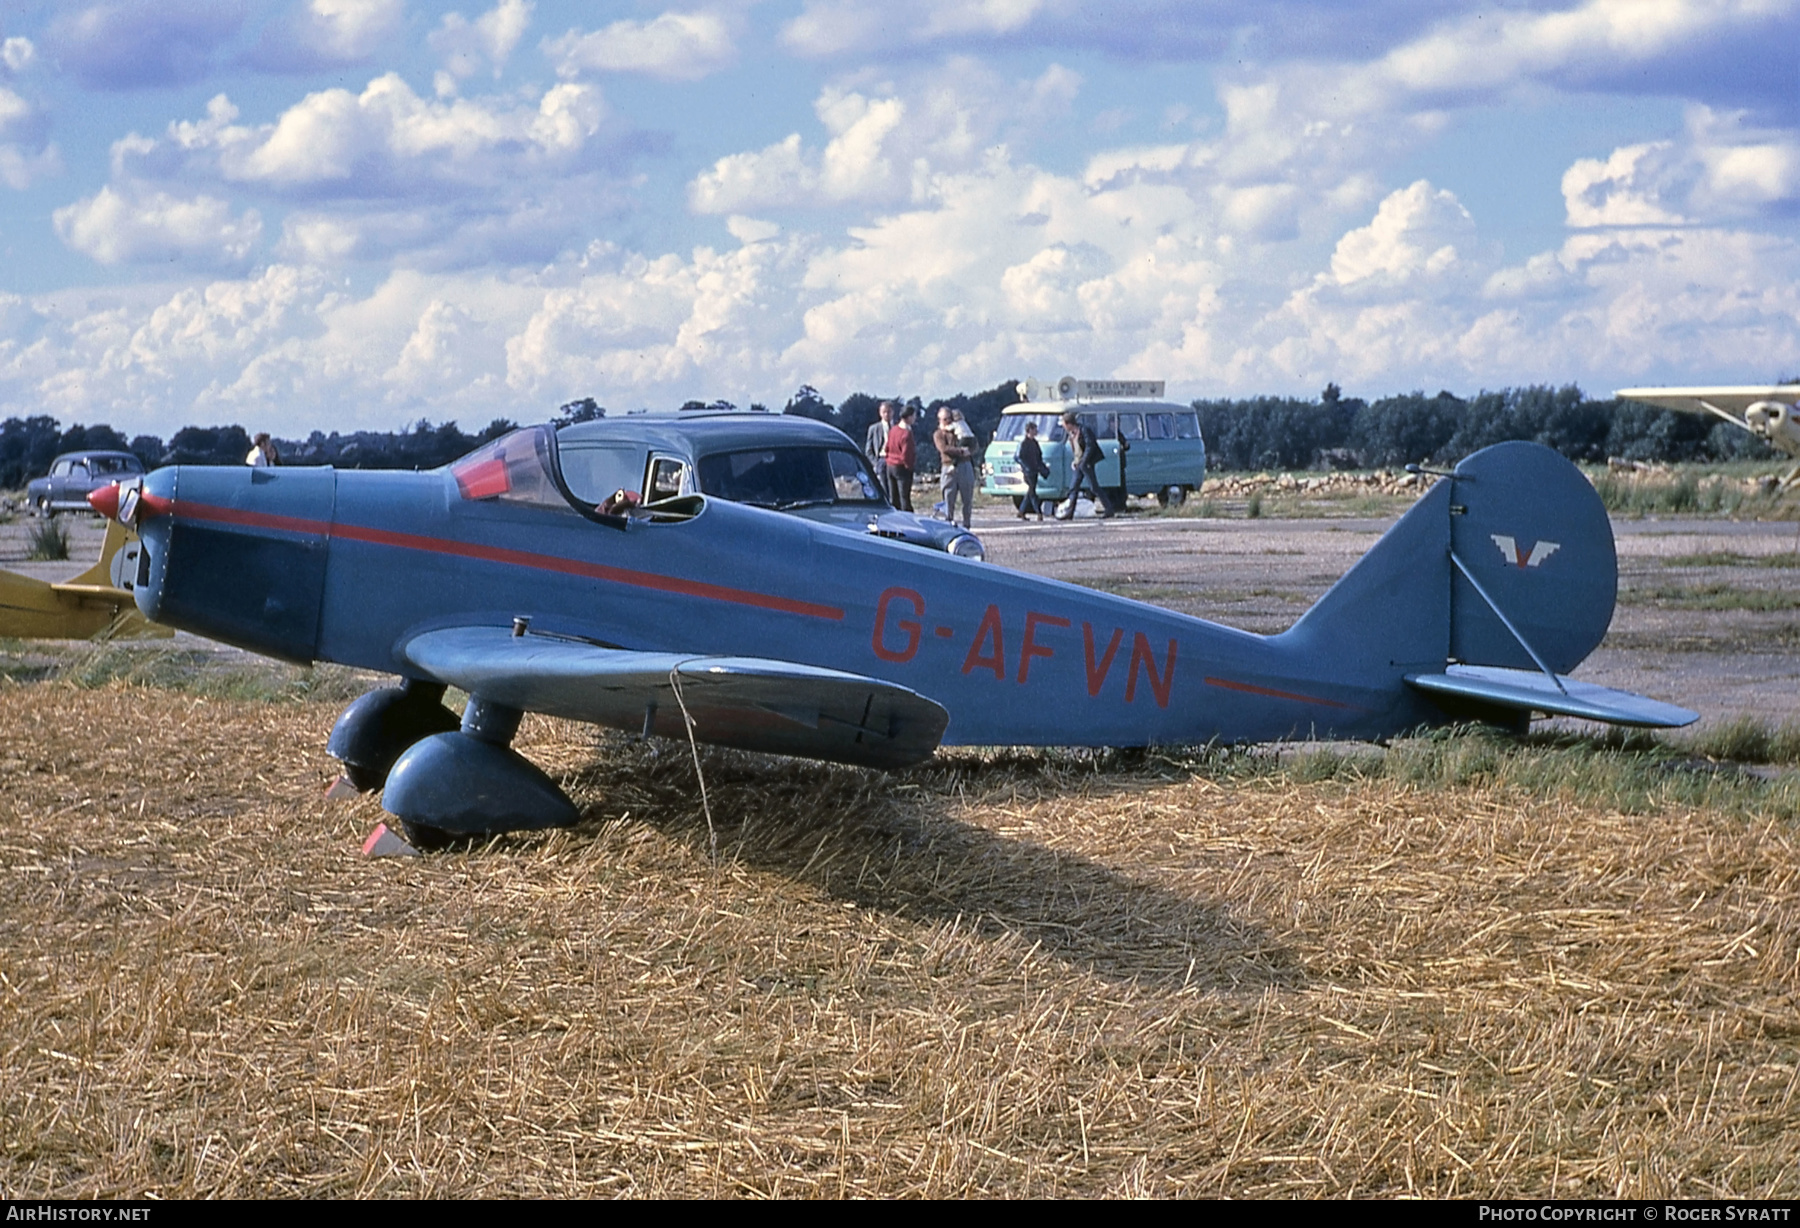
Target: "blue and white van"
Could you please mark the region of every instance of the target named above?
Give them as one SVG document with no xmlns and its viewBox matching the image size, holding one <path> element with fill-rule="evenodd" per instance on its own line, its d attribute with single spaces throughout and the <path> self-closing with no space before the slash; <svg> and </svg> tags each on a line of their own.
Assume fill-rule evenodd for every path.
<svg viewBox="0 0 1800 1228">
<path fill-rule="evenodd" d="M 1123 508 L 1127 496 L 1154 495 L 1162 506 L 1178 505 L 1201 487 L 1205 476 L 1205 448 L 1194 408 L 1162 400 L 1162 381 L 1080 381 L 1065 377 L 1049 388 L 1028 380 L 1019 388 L 1028 399 L 1004 410 L 995 434 L 985 453 L 983 492 L 1023 503 L 1025 484 L 1016 459 L 1026 422 L 1034 422 L 1049 476 L 1038 479 L 1037 494 L 1045 503 L 1066 498 L 1072 484 L 1073 459 L 1062 422 L 1063 413 L 1072 410 L 1098 436 L 1105 458 L 1095 472 L 1113 510 Z M 1119 463 L 1121 440 L 1126 444 L 1124 464 Z"/>
</svg>

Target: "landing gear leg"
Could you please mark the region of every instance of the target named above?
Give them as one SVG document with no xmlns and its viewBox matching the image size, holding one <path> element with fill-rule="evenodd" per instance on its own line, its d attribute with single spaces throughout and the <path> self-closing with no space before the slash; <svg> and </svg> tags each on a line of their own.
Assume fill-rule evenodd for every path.
<svg viewBox="0 0 1800 1228">
<path fill-rule="evenodd" d="M 459 730 L 426 737 L 404 752 L 393 766 L 382 800 L 384 809 L 397 817 L 410 842 L 424 848 L 505 831 L 573 826 L 579 819 L 579 811 L 549 776 L 509 747 L 523 712 L 471 696 Z"/>
</svg>

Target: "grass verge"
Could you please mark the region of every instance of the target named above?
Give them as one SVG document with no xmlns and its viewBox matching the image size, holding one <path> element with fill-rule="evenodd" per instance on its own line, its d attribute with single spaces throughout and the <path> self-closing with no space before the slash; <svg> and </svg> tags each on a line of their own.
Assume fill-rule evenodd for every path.
<svg viewBox="0 0 1800 1228">
<path fill-rule="evenodd" d="M 403 863 L 354 857 L 374 804 L 323 802 L 330 703 L 227 699 L 113 683 L 9 688 L 0 739 L 0 944 L 0 1182 L 13 1196 L 1097 1196 L 1788 1197 L 1797 1189 L 1794 1038 L 1800 1035 L 1800 854 L 1776 784 L 1709 775 L 1705 798 L 1665 771 L 1644 815 L 1625 813 L 1589 787 L 1655 754 L 1641 742 L 1515 742 L 1469 734 L 1409 741 L 1362 765 L 1201 750 L 1137 753 L 959 751 L 893 776 L 722 752 L 703 754 L 722 851 L 712 862 L 686 748 L 531 718 L 522 748 L 564 781 L 584 813 L 582 826 Z"/>
</svg>

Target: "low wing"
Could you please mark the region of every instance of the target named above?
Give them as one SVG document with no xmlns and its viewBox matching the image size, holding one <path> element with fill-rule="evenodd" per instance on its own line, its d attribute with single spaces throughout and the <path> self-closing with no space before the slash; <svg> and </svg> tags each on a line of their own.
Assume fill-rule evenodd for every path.
<svg viewBox="0 0 1800 1228">
<path fill-rule="evenodd" d="M 1629 400 L 1673 411 L 1741 419 L 1748 406 L 1763 401 L 1794 402 L 1800 399 L 1800 384 L 1759 386 L 1712 386 L 1621 389 L 1614 394 L 1618 399 Z"/>
<path fill-rule="evenodd" d="M 1560 689 L 1545 673 L 1496 667 L 1451 666 L 1442 674 L 1407 675 L 1405 681 L 1415 688 L 1430 693 L 1483 702 L 1519 711 L 1535 711 L 1631 726 L 1671 728 L 1688 725 L 1699 719 L 1699 713 L 1634 694 L 1594 685 L 1559 675 Z"/>
<path fill-rule="evenodd" d="M 682 739 L 682 704 L 694 721 L 694 735 L 700 742 L 882 768 L 902 767 L 931 757 L 949 723 L 945 708 L 904 687 L 858 675 L 770 659 L 634 652 L 541 634 L 514 635 L 506 628 L 470 627 L 426 632 L 406 643 L 403 656 L 422 672 L 494 703 L 545 714 Z"/>
</svg>

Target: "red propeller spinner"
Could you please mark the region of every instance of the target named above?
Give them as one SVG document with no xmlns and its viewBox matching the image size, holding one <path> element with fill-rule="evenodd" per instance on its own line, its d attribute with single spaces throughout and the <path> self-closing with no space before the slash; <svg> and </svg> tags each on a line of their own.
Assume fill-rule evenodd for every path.
<svg viewBox="0 0 1800 1228">
<path fill-rule="evenodd" d="M 118 519 L 121 488 L 117 482 L 91 490 L 87 497 L 87 501 L 93 509 L 109 519 Z"/>
</svg>

